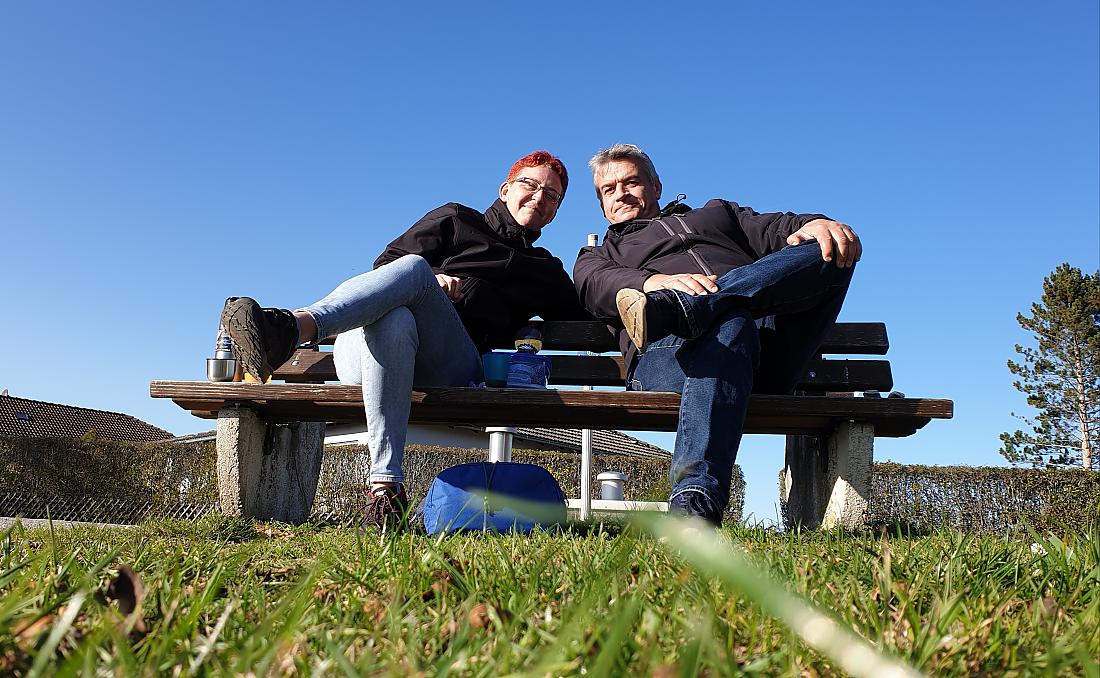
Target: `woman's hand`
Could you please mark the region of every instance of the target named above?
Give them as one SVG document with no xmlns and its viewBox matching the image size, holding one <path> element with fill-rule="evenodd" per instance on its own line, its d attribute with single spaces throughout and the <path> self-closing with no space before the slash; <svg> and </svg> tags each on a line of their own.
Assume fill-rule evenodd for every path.
<svg viewBox="0 0 1100 678">
<path fill-rule="evenodd" d="M 461 279 L 459 278 L 440 273 L 435 276 L 440 286 L 448 297 L 453 302 L 460 301 L 463 295 L 460 289 L 461 283 Z"/>
</svg>

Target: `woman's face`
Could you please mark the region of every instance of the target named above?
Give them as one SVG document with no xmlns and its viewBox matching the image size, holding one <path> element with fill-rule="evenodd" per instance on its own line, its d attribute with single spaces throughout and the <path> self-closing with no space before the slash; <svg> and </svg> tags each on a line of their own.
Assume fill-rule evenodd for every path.
<svg viewBox="0 0 1100 678">
<path fill-rule="evenodd" d="M 538 232 L 553 219 L 556 214 L 562 194 L 562 187 L 559 177 L 549 166 L 524 167 L 514 180 L 503 182 L 499 190 L 500 199 L 507 205 L 509 211 L 518 224 L 529 230 Z"/>
</svg>

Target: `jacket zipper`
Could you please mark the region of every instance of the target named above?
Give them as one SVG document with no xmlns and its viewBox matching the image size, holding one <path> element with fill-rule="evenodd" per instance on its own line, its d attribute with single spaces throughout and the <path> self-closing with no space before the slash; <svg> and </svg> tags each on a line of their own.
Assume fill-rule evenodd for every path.
<svg viewBox="0 0 1100 678">
<path fill-rule="evenodd" d="M 691 256 L 702 271 L 707 276 L 714 275 L 712 271 L 697 253 L 692 246 L 687 246 L 686 237 L 682 234 L 674 232 L 673 229 L 662 220 L 658 220 L 668 233 L 672 236 L 678 237 L 688 253 Z M 680 224 L 686 233 L 693 233 L 683 219 L 677 215 L 672 215 Z"/>
</svg>

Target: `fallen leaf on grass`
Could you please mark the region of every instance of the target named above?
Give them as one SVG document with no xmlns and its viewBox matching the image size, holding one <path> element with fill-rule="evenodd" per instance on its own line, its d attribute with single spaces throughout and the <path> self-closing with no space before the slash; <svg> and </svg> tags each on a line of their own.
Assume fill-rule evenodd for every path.
<svg viewBox="0 0 1100 678">
<path fill-rule="evenodd" d="M 115 601 L 119 610 L 124 617 L 119 629 L 123 631 L 130 629 L 141 634 L 147 633 L 142 614 L 142 605 L 144 597 L 144 585 L 139 575 L 127 564 L 121 564 L 118 569 L 118 574 L 109 584 L 105 594 L 107 599 Z"/>
<path fill-rule="evenodd" d="M 389 605 L 389 602 L 376 597 L 374 598 L 369 598 L 363 602 L 362 608 L 364 613 L 376 623 L 380 623 L 385 619 Z"/>
<path fill-rule="evenodd" d="M 13 632 L 14 639 L 17 645 L 24 650 L 28 650 L 33 647 L 38 637 L 52 628 L 55 619 L 54 615 L 46 615 L 29 623 L 21 629 Z"/>
<path fill-rule="evenodd" d="M 471 627 L 479 629 L 487 627 L 490 623 L 489 608 L 487 604 L 483 603 L 479 603 L 472 608 L 468 616 L 468 622 Z"/>
<path fill-rule="evenodd" d="M 468 615 L 467 621 L 472 628 L 479 629 L 487 629 L 492 623 L 494 618 L 502 622 L 506 622 L 512 616 L 510 612 L 506 610 L 499 610 L 485 603 L 479 603 L 472 608 Z"/>
<path fill-rule="evenodd" d="M 262 524 L 257 526 L 257 532 L 262 535 L 270 539 L 277 539 L 283 541 L 289 541 L 293 538 L 294 534 L 292 530 L 282 525 L 276 524 Z"/>
</svg>

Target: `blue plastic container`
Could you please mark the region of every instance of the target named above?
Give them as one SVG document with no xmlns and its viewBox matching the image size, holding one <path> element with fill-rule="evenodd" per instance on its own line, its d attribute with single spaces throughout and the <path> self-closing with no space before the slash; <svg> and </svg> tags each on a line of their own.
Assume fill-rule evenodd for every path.
<svg viewBox="0 0 1100 678">
<path fill-rule="evenodd" d="M 549 357 L 532 353 L 520 351 L 512 355 L 509 366 L 507 380 L 507 388 L 531 388 L 546 389 L 551 368 L 551 361 Z"/>
</svg>

